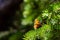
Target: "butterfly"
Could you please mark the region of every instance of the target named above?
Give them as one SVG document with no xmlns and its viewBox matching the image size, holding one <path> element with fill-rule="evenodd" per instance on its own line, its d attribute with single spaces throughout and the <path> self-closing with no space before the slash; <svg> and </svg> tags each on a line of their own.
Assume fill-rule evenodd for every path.
<svg viewBox="0 0 60 40">
<path fill-rule="evenodd" d="M 34 24 L 34 29 L 36 29 L 41 26 L 41 24 L 39 20 L 37 19 L 35 19 Z"/>
</svg>

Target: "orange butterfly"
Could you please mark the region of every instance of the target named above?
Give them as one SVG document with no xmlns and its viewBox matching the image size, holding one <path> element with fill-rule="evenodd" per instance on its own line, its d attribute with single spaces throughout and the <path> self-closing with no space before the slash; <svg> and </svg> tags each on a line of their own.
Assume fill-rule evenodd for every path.
<svg viewBox="0 0 60 40">
<path fill-rule="evenodd" d="M 34 24 L 34 29 L 37 29 L 40 25 L 41 27 L 41 24 L 39 20 L 37 19 L 35 19 Z"/>
</svg>

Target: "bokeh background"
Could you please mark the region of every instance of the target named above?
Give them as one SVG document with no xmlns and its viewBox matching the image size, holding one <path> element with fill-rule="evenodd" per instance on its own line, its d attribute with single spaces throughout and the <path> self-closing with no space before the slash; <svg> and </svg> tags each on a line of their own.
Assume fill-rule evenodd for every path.
<svg viewBox="0 0 60 40">
<path fill-rule="evenodd" d="M 1 31 L 0 34 L 0 40 L 60 40 L 60 0 L 23 0 L 23 2 L 19 4 L 21 5 L 18 7 L 20 7 L 18 11 L 17 9 L 15 16 L 14 15 L 15 18 L 13 22 L 14 27 L 13 29 L 13 25 L 10 29 L 10 30 L 5 31 Z"/>
</svg>

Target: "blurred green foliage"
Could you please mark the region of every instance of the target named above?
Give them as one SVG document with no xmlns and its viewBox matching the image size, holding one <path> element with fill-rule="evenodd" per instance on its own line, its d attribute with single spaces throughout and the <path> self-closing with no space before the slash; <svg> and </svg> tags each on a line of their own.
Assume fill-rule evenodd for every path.
<svg viewBox="0 0 60 40">
<path fill-rule="evenodd" d="M 0 39 L 3 40 L 60 40 L 60 1 L 58 0 L 24 0 L 24 1 L 21 6 L 23 7 L 21 9 L 23 10 L 19 10 L 16 14 L 17 14 L 17 20 L 14 22 L 18 21 L 15 25 L 15 27 L 17 23 L 18 24 L 17 27 L 19 29 L 16 29 L 15 33 L 12 29 L 12 32 L 9 31 L 8 35 L 6 38 L 7 33 L 3 38 L 0 34 L 1 38 Z M 34 20 L 37 19 L 41 22 L 41 25 L 43 25 L 35 30 L 33 27 L 34 25 Z M 17 31 L 17 32 L 16 33 L 16 31 Z"/>
</svg>

